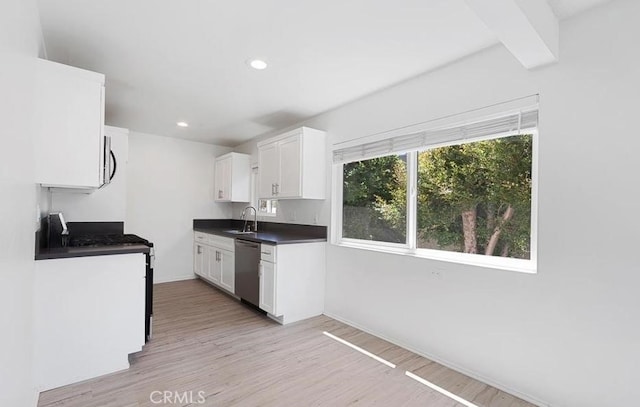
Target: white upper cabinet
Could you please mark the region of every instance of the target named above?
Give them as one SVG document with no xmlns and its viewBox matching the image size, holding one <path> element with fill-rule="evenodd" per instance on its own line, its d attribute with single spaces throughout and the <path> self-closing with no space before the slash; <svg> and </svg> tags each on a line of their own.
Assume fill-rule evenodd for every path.
<svg viewBox="0 0 640 407">
<path fill-rule="evenodd" d="M 105 75 L 88 71 L 40 59 L 37 66 L 36 93 L 36 114 L 34 118 L 36 127 L 35 146 L 36 167 L 35 182 L 47 186 L 88 189 L 101 187 L 104 180 L 104 143 Z"/>
<path fill-rule="evenodd" d="M 228 202 L 250 202 L 250 178 L 251 174 L 250 161 L 250 156 L 246 154 L 234 153 L 229 153 L 216 158 L 215 163 L 215 184 L 214 197 L 215 201 Z"/>
<path fill-rule="evenodd" d="M 279 181 L 279 166 L 278 143 L 274 142 L 259 147 L 259 198 L 270 198 L 275 196 L 275 186 Z"/>
<path fill-rule="evenodd" d="M 276 196 L 289 197 L 302 197 L 303 193 L 302 188 L 302 173 L 301 169 L 302 153 L 302 135 L 298 134 L 282 140 L 278 143 L 280 158 L 280 179 L 277 185 Z M 315 180 L 317 183 L 319 180 Z"/>
<path fill-rule="evenodd" d="M 303 127 L 258 143 L 259 165 L 259 197 L 267 199 L 325 199 L 326 189 L 326 132 Z"/>
</svg>

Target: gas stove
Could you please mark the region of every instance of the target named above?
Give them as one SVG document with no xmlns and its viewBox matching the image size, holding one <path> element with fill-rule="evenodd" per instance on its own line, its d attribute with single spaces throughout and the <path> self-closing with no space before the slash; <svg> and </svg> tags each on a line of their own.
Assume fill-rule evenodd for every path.
<svg viewBox="0 0 640 407">
<path fill-rule="evenodd" d="M 153 244 L 147 240 L 133 234 L 93 234 L 89 235 L 70 236 L 68 246 L 73 247 L 94 247 L 120 245 L 130 245 L 139 244 L 146 245 L 153 248 Z"/>
<path fill-rule="evenodd" d="M 146 255 L 145 310 L 145 342 L 151 339 L 152 333 L 153 305 L 153 270 L 155 257 L 153 244 L 145 239 L 133 234 L 87 234 L 83 235 L 71 235 L 68 241 L 68 247 L 86 247 L 84 248 L 96 247 L 122 245 L 147 245 L 150 249 Z"/>
</svg>

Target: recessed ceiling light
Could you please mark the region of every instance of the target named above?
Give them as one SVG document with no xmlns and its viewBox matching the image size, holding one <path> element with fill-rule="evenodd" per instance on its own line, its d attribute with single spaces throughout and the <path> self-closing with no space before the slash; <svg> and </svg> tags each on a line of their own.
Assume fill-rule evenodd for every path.
<svg viewBox="0 0 640 407">
<path fill-rule="evenodd" d="M 180 121 L 176 123 L 177 126 L 185 128 L 189 126 L 188 122 Z"/>
<path fill-rule="evenodd" d="M 265 61 L 258 59 L 254 59 L 249 61 L 249 65 L 253 68 L 257 70 L 262 70 L 266 68 L 267 68 L 267 64 Z"/>
</svg>

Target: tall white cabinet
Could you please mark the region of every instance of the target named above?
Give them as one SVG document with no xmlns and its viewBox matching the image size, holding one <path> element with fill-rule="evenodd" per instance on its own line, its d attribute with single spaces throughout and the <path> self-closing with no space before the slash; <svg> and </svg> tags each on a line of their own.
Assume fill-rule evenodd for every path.
<svg viewBox="0 0 640 407">
<path fill-rule="evenodd" d="M 326 132 L 306 127 L 302 127 L 258 143 L 259 179 L 259 197 L 266 199 L 325 199 L 326 191 Z"/>
<path fill-rule="evenodd" d="M 45 60 L 40 59 L 37 64 L 36 87 L 36 105 L 34 121 L 36 127 L 34 144 L 36 161 L 36 182 L 46 186 L 87 189 L 100 187 L 104 180 L 104 145 L 105 75 Z"/>
</svg>

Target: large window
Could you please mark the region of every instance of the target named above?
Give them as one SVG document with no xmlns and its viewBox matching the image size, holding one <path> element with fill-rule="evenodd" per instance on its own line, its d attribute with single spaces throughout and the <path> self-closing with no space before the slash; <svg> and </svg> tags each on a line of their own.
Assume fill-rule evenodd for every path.
<svg viewBox="0 0 640 407">
<path fill-rule="evenodd" d="M 532 135 L 522 135 L 437 148 L 420 152 L 417 156 L 417 247 L 456 252 L 528 259 L 530 255 L 531 229 Z"/>
<path fill-rule="evenodd" d="M 349 238 L 394 243 L 404 243 L 406 239 L 406 223 L 407 159 L 406 155 L 394 155 L 362 161 L 348 163 L 344 165 L 343 174 L 343 212 L 342 237 Z"/>
<path fill-rule="evenodd" d="M 397 137 L 388 143 L 378 142 L 355 148 L 335 150 L 337 191 L 333 209 L 337 214 L 334 218 L 334 242 L 343 245 L 408 254 L 470 264 L 523 271 L 535 271 L 535 157 L 537 134 L 537 109 L 534 115 L 512 119 L 519 125 L 527 123 L 527 130 L 505 131 L 488 134 L 486 129 L 501 129 L 507 126 L 507 120 L 500 118 L 474 127 L 485 132 L 478 137 L 429 144 L 428 140 L 417 148 L 405 148 L 410 142 L 414 144 L 418 138 L 414 135 Z M 382 149 L 392 150 L 404 142 L 404 152 L 381 154 Z M 358 154 L 375 156 L 367 159 L 353 160 Z"/>
</svg>

